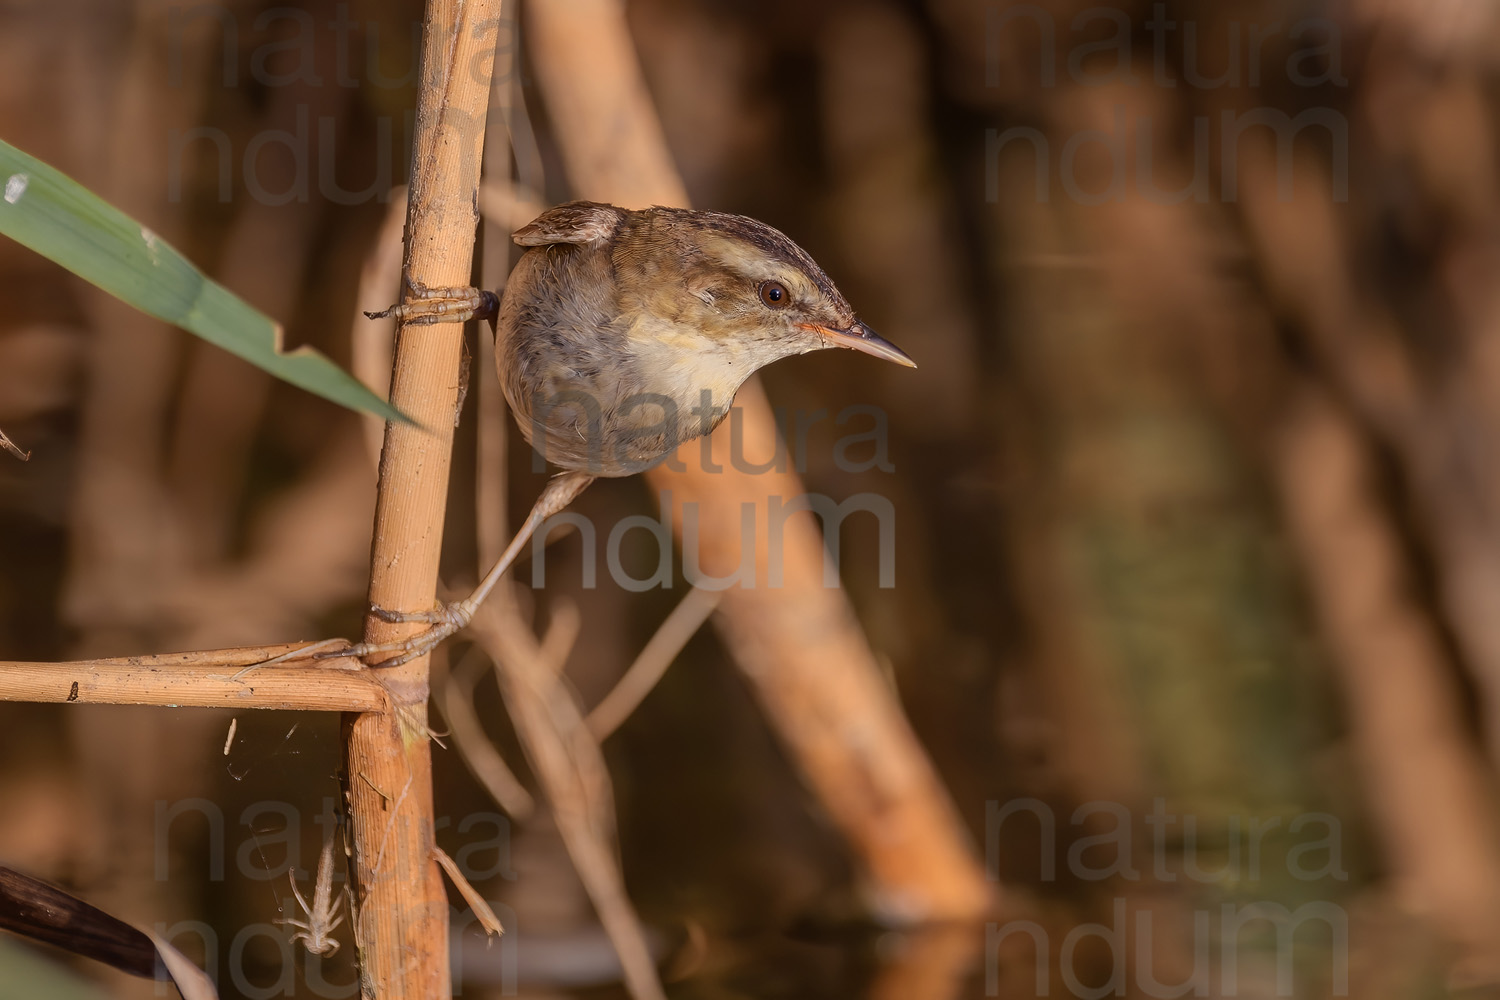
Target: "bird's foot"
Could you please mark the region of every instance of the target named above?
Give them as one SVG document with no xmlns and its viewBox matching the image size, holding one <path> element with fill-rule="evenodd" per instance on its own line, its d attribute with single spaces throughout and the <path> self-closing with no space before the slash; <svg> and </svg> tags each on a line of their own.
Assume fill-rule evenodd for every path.
<svg viewBox="0 0 1500 1000">
<path fill-rule="evenodd" d="M 442 605 L 430 611 L 414 612 L 393 611 L 371 605 L 371 613 L 383 621 L 394 623 L 421 622 L 431 624 L 430 628 L 404 639 L 378 643 L 363 643 L 339 650 L 319 654 L 314 658 L 355 657 L 364 661 L 367 666 L 385 668 L 398 666 L 429 653 L 442 641 L 466 627 L 474 615 L 473 608 L 465 601 Z M 397 654 L 388 658 L 371 662 L 369 658 L 384 654 Z"/>
<path fill-rule="evenodd" d="M 420 282 L 408 280 L 412 299 L 378 312 L 365 312 L 369 319 L 392 318 L 410 325 L 424 325 L 453 322 L 464 322 L 471 318 L 487 319 L 493 322 L 498 313 L 499 299 L 495 293 L 466 286 L 430 287 Z"/>
</svg>

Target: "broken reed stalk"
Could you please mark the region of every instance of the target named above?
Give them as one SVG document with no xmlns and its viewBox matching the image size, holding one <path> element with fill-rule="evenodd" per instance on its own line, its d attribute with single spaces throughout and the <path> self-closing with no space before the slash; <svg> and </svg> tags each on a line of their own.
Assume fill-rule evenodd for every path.
<svg viewBox="0 0 1500 1000">
<path fill-rule="evenodd" d="M 346 724 L 346 788 L 354 842 L 354 877 L 358 907 L 353 931 L 360 951 L 362 995 L 387 1000 L 429 1000 L 451 996 L 448 938 L 449 909 L 440 871 L 435 861 L 429 735 L 417 720 L 425 718 L 430 666 L 425 656 L 381 672 L 397 711 L 351 717 Z M 500 3 L 496 0 L 429 0 L 424 17 L 421 68 L 412 165 L 404 274 L 431 287 L 469 284 L 477 219 L 475 207 Z M 370 602 L 397 611 L 426 611 L 434 606 L 458 391 L 463 325 L 402 326 L 398 333 L 390 400 L 416 423 L 386 425 L 372 548 Z M 366 641 L 383 642 L 415 634 L 423 625 L 385 623 L 371 616 L 366 623 Z"/>
<path fill-rule="evenodd" d="M 767 540 L 758 532 L 756 587 L 725 590 L 717 619 L 733 655 L 814 792 L 863 865 L 871 910 L 888 923 L 909 923 L 976 918 L 991 906 L 991 889 L 945 788 L 911 730 L 841 589 L 823 586 L 824 543 L 811 512 L 789 517 L 780 554 L 786 575 L 782 587 L 766 587 Z M 620 0 L 542 1 L 527 6 L 526 37 L 570 181 L 578 196 L 635 208 L 656 204 L 687 206 L 687 197 L 640 70 Z M 645 474 L 654 488 L 671 490 L 674 526 L 681 533 L 683 508 L 693 503 L 700 510 L 698 566 L 708 575 L 725 577 L 739 567 L 742 543 L 740 504 L 755 504 L 758 522 L 764 525 L 771 496 L 788 503 L 806 492 L 795 472 L 753 476 L 729 462 L 728 420 L 712 438 L 717 469 L 703 464 L 700 446 L 681 449 L 684 472 L 661 465 Z M 737 396 L 748 452 L 770 456 L 777 433 L 774 416 L 757 379 L 751 379 Z"/>
</svg>

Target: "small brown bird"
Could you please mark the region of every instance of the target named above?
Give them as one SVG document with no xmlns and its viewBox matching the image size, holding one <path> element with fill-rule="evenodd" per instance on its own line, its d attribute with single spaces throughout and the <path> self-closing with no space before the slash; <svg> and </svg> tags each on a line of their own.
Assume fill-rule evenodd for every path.
<svg viewBox="0 0 1500 1000">
<path fill-rule="evenodd" d="M 524 436 L 543 457 L 566 471 L 551 480 L 501 559 L 469 597 L 431 612 L 405 613 L 371 609 L 386 621 L 429 621 L 434 627 L 404 641 L 356 646 L 335 655 L 400 654 L 379 663 L 389 667 L 423 654 L 464 626 L 541 522 L 566 507 L 594 478 L 627 476 L 658 464 L 684 442 L 708 433 L 724 418 L 739 387 L 757 370 L 783 358 L 831 347 L 846 347 L 915 368 L 909 357 L 863 324 L 817 263 L 781 232 L 754 219 L 729 214 L 660 207 L 634 211 L 580 200 L 550 209 L 514 234 L 515 242 L 528 247 L 510 276 L 496 319 L 496 362 L 501 385 Z M 441 295 L 389 310 L 408 322 L 448 321 L 496 308 L 493 294 L 460 295 L 459 316 L 446 288 Z"/>
</svg>

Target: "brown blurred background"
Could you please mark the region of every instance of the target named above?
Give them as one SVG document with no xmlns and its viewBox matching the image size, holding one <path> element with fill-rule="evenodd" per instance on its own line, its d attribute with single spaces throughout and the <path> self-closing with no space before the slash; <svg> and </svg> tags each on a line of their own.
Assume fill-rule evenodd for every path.
<svg viewBox="0 0 1500 1000">
<path fill-rule="evenodd" d="M 627 14 L 647 79 L 694 206 L 754 215 L 786 231 L 822 263 L 865 320 L 919 361 L 917 372 L 823 353 L 766 372 L 771 401 L 792 417 L 828 411 L 793 448 L 810 490 L 838 499 L 873 492 L 895 508 L 895 587 L 881 588 L 877 520 L 859 513 L 842 528 L 841 575 L 864 627 L 997 883 L 1002 907 L 985 926 L 893 932 L 864 919 L 846 850 L 800 782 L 711 629 L 700 635 L 606 748 L 619 804 L 621 858 L 634 901 L 676 959 L 674 997 L 932 997 L 1120 995 L 1435 997 L 1500 995 L 1500 732 L 1500 179 L 1496 167 L 1500 10 L 1477 0 L 1003 4 L 978 0 L 628 0 Z M 375 465 L 361 420 L 113 302 L 15 244 L 0 240 L 0 427 L 33 457 L 26 465 L 0 453 L 0 658 L 50 660 L 282 641 L 360 631 Z M 303 341 L 360 371 L 360 275 L 392 241 L 390 189 L 406 179 L 419 5 L 388 0 L 298 6 L 13 1 L 0 6 L 0 137 L 69 173 L 151 227 Z M 60 883 L 128 920 L 179 928 L 181 946 L 217 970 L 223 996 L 351 995 L 352 947 L 326 962 L 322 989 L 277 945 L 287 863 L 315 868 L 325 800 L 338 800 L 336 718 L 243 712 L 227 755 L 225 712 L 0 704 L 0 862 Z M 439 836 L 518 933 L 462 994 L 573 996 L 611 956 L 549 824 L 507 822 L 451 751 L 435 750 Z M 578 535 L 552 545 L 536 618 L 574 602 L 583 624 L 567 673 L 585 705 L 602 697 L 682 593 L 581 586 Z M 505 70 L 490 120 L 514 148 L 496 183 L 525 209 L 573 198 L 526 55 L 524 6 L 500 40 Z M 475 577 L 474 393 L 458 438 L 444 577 L 456 589 Z M 602 528 L 657 507 L 642 479 L 597 486 L 578 508 Z M 856 404 L 881 408 L 889 472 L 840 440 L 869 422 L 832 418 Z M 542 481 L 512 428 L 510 509 L 527 507 Z M 504 754 L 521 760 L 493 686 L 480 685 L 475 706 Z M 630 542 L 625 561 L 647 577 L 655 556 Z M 124 979 L 101 977 L 113 995 L 150 995 Z"/>
</svg>

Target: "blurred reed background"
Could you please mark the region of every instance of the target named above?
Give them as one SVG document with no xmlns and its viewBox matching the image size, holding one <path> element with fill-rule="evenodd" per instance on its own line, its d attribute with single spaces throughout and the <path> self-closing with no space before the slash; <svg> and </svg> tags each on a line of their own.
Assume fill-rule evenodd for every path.
<svg viewBox="0 0 1500 1000">
<path fill-rule="evenodd" d="M 868 513 L 842 527 L 841 578 L 883 667 L 950 791 L 1001 900 L 988 924 L 893 931 L 866 924 L 850 855 L 802 784 L 712 630 L 701 633 L 606 749 L 619 811 L 620 854 L 633 900 L 664 941 L 674 997 L 1162 996 L 1172 983 L 1200 996 L 1492 996 L 1500 992 L 1500 733 L 1500 194 L 1496 142 L 1500 10 L 1464 0 L 1004 4 L 979 0 L 629 0 L 626 11 L 649 87 L 694 206 L 754 215 L 784 230 L 821 261 L 864 319 L 920 362 L 915 372 L 820 353 L 765 374 L 772 403 L 807 425 L 792 449 L 809 489 L 838 500 L 868 492 L 893 504 L 895 587 L 880 588 L 880 529 Z M 374 454 L 361 421 L 104 297 L 13 243 L 0 244 L 0 427 L 33 458 L 0 457 L 0 657 L 54 661 L 358 633 L 374 494 Z M 394 284 L 360 287 L 396 250 L 415 84 L 417 3 L 12 2 L 0 8 L 0 136 L 71 174 L 147 224 L 289 330 L 364 375 L 389 364 L 356 312 L 393 298 Z M 0 862 L 58 882 L 136 924 L 204 922 L 224 996 L 352 995 L 352 947 L 328 962 L 322 988 L 286 969 L 276 940 L 287 862 L 315 867 L 321 813 L 338 799 L 335 718 L 244 712 L 226 755 L 227 712 L 0 704 Z M 518 931 L 516 948 L 470 959 L 464 995 L 564 995 L 610 976 L 608 947 L 548 820 L 505 821 L 453 752 L 435 751 L 439 836 Z M 576 605 L 581 624 L 567 676 L 587 706 L 606 694 L 682 593 L 583 583 L 579 535 L 556 542 L 532 610 L 542 623 Z M 525 5 L 504 32 L 492 127 L 513 149 L 491 163 L 493 233 L 574 195 L 527 57 Z M 455 589 L 475 576 L 475 392 L 459 432 L 444 575 Z M 578 508 L 602 529 L 658 506 L 644 479 L 596 486 Z M 512 427 L 508 507 L 527 508 L 542 479 Z M 478 716 L 509 760 L 521 758 L 493 685 L 479 687 Z M 883 439 L 847 442 L 870 418 L 833 419 L 855 405 L 879 407 Z M 649 577 L 655 556 L 631 534 L 625 560 Z M 508 247 L 488 237 L 484 272 L 504 274 Z M 150 996 L 150 986 L 104 977 L 113 996 Z M 1291 912 L 1296 932 L 1251 918 Z"/>
</svg>

